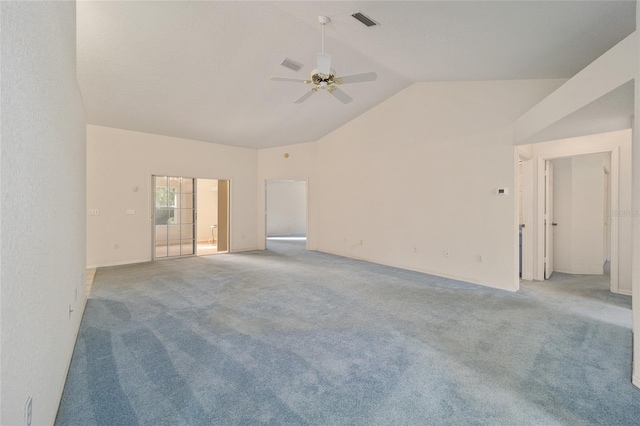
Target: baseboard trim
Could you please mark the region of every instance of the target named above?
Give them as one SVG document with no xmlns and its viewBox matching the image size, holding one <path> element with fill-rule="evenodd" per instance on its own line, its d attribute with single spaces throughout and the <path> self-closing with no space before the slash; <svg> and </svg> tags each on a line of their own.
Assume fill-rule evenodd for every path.
<svg viewBox="0 0 640 426">
<path fill-rule="evenodd" d="M 442 273 L 442 272 L 416 268 L 411 266 L 399 264 L 391 264 L 352 255 L 348 255 L 316 248 L 314 251 L 330 254 L 351 259 L 358 260 L 380 265 L 411 271 L 433 276 L 462 282 L 474 285 L 478 285 L 483 287 L 512 292 L 517 292 L 519 289 L 519 283 L 515 286 L 505 287 L 496 285 L 493 283 L 453 274 Z"/>
<path fill-rule="evenodd" d="M 632 384 L 637 387 L 640 388 L 640 377 L 639 377 L 634 374 L 632 377 Z"/>
<path fill-rule="evenodd" d="M 125 261 L 112 263 L 98 264 L 91 264 L 86 266 L 86 269 L 93 269 L 103 267 L 117 266 L 133 264 L 149 262 L 152 260 L 147 258 L 147 259 L 134 260 L 130 261 Z"/>
<path fill-rule="evenodd" d="M 255 247 L 251 248 L 241 248 L 233 249 L 229 252 L 232 253 L 236 253 L 245 252 L 261 250 L 259 248 Z"/>
<path fill-rule="evenodd" d="M 67 360 L 64 374 L 64 378 L 58 392 L 57 399 L 56 410 L 49 424 L 53 425 L 55 423 L 66 383 L 73 355 L 77 341 L 81 325 L 82 320 L 86 307 L 88 299 L 87 295 L 83 292 L 84 296 L 83 298 L 84 302 L 81 307 L 79 314 L 80 321 L 79 319 L 74 335 L 73 344 Z"/>
<path fill-rule="evenodd" d="M 581 268 L 572 269 L 558 268 L 554 267 L 554 272 L 555 272 L 578 275 L 603 275 L 603 267 L 589 269 L 585 268 L 579 269 Z"/>
</svg>

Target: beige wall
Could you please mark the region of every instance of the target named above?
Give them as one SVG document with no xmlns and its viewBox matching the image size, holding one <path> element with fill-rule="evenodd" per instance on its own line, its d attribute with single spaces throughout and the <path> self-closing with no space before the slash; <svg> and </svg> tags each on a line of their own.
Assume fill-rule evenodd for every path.
<svg viewBox="0 0 640 426">
<path fill-rule="evenodd" d="M 313 170 L 310 188 L 310 233 L 318 250 L 511 290 L 518 289 L 517 250 L 517 194 L 513 142 L 513 124 L 516 119 L 560 84 L 558 80 L 527 81 L 416 83 L 317 142 L 313 150 L 315 161 L 310 161 L 309 170 Z M 510 195 L 501 197 L 494 194 L 497 187 L 510 187 Z M 273 161 L 282 161 L 274 152 Z M 265 171 L 269 165 L 259 163 Z"/>
<path fill-rule="evenodd" d="M 76 38 L 75 2 L 0 2 L 2 96 L 0 102 L 1 118 L 0 228 L 1 334 L 0 425 L 25 425 L 24 410 L 28 397 L 32 395 L 32 425 L 53 424 L 64 384 L 85 302 L 85 119 L 82 101 L 76 78 L 75 44 Z"/>
<path fill-rule="evenodd" d="M 256 213 L 256 180 L 257 154 L 255 150 L 91 125 L 87 127 L 87 209 L 99 210 L 99 215 L 87 216 L 87 265 L 92 266 L 112 265 L 147 261 L 151 259 L 151 175 L 161 175 L 216 179 L 229 179 L 231 183 L 231 251 L 241 251 L 257 248 Z M 126 210 L 136 210 L 134 215 L 125 214 Z M 118 242 L 118 249 L 113 245 Z"/>
</svg>

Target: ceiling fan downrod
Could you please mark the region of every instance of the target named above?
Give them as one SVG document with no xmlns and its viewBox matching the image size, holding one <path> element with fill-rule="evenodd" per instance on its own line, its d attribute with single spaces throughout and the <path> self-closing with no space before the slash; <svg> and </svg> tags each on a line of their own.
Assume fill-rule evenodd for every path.
<svg viewBox="0 0 640 426">
<path fill-rule="evenodd" d="M 325 53 L 324 33 L 325 25 L 331 22 L 331 20 L 329 17 L 320 15 L 322 16 L 318 16 L 318 20 L 321 25 L 321 35 L 322 33 L 321 40 L 321 53 Z"/>
</svg>

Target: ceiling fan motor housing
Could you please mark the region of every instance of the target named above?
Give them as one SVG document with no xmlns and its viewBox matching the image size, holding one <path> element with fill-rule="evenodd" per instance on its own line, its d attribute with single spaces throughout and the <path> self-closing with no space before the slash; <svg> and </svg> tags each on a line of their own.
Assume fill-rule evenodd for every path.
<svg viewBox="0 0 640 426">
<path fill-rule="evenodd" d="M 336 82 L 335 71 L 331 69 L 331 73 L 328 75 L 322 74 L 317 72 L 317 70 L 313 70 L 312 73 L 311 78 L 311 82 L 316 85 L 320 85 L 321 83 L 325 83 L 328 85 L 335 84 Z"/>
</svg>

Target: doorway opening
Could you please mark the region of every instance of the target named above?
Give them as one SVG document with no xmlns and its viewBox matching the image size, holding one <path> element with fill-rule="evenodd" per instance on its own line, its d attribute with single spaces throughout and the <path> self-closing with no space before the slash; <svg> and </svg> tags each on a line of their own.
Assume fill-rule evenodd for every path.
<svg viewBox="0 0 640 426">
<path fill-rule="evenodd" d="M 607 261 L 611 257 L 608 249 L 611 245 L 609 228 L 610 194 L 611 190 L 608 175 L 611 165 L 611 152 L 603 152 L 551 159 L 545 161 L 553 167 L 555 176 L 547 193 L 553 201 L 553 209 L 551 213 L 553 238 L 551 243 L 553 248 L 553 270 L 563 273 L 590 275 L 609 275 Z"/>
<path fill-rule="evenodd" d="M 196 228 L 196 254 L 199 256 L 221 253 L 225 253 L 229 251 L 229 228 L 228 224 L 229 218 L 229 180 L 204 179 L 198 178 L 196 188 L 197 205 L 196 212 L 197 223 Z"/>
<path fill-rule="evenodd" d="M 307 180 L 265 180 L 266 215 L 265 220 L 265 229 L 266 247 L 269 248 L 269 243 L 275 241 L 287 241 L 306 246 L 307 234 Z"/>
<path fill-rule="evenodd" d="M 187 177 L 165 176 L 154 176 L 152 178 L 153 191 L 152 222 L 153 226 L 152 239 L 152 259 L 211 254 L 229 251 L 229 180 L 199 179 Z"/>
<path fill-rule="evenodd" d="M 528 227 L 523 229 L 522 254 L 523 267 L 522 280 L 543 280 L 550 278 L 554 271 L 564 274 L 603 275 L 608 282 L 611 293 L 619 293 L 619 218 L 610 212 L 618 212 L 620 200 L 620 147 L 582 146 L 570 146 L 560 149 L 543 146 L 538 153 L 528 148 L 530 160 L 523 160 L 523 201 L 524 221 Z M 525 240 L 525 233 L 529 238 Z"/>
</svg>

